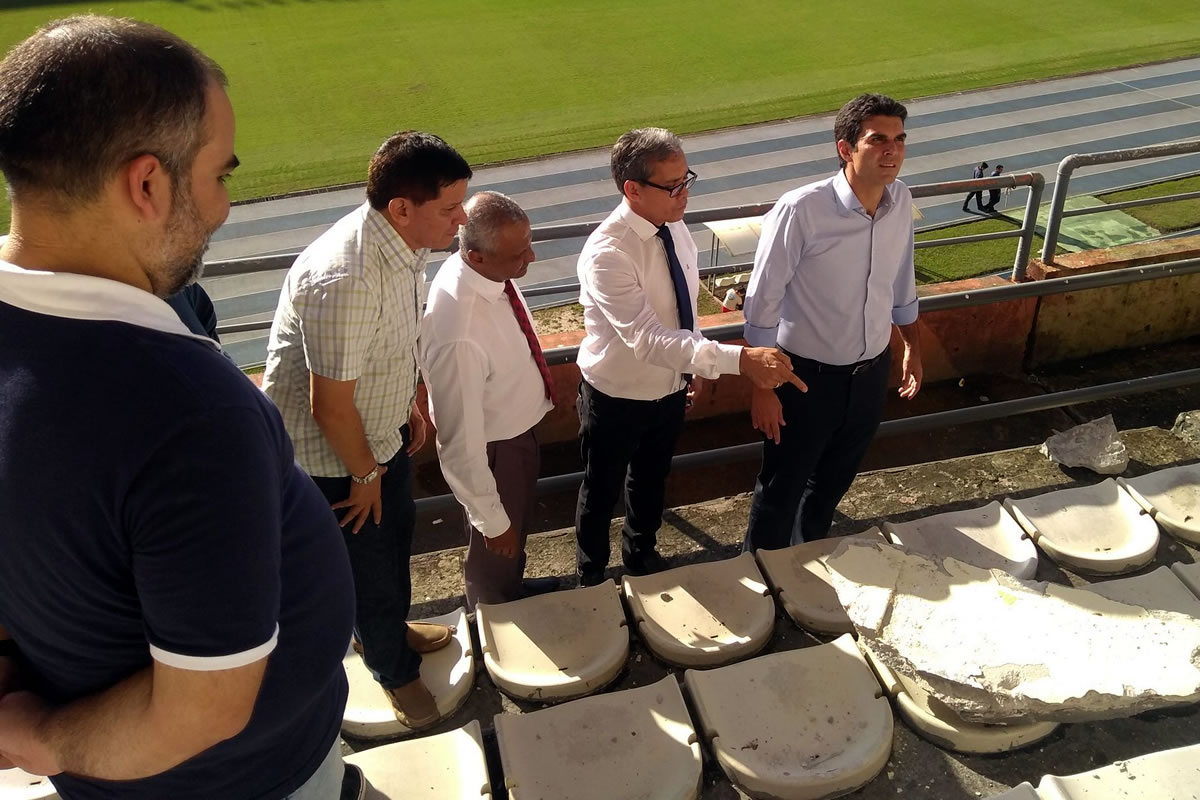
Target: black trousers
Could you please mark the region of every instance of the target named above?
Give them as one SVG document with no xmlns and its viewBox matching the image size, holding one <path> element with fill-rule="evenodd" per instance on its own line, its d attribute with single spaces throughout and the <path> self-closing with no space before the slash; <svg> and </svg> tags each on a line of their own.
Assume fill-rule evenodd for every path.
<svg viewBox="0 0 1200 800">
<path fill-rule="evenodd" d="M 976 191 L 969 194 L 964 201 L 963 205 L 963 209 L 966 210 L 972 198 L 974 198 L 978 209 L 980 210 L 984 210 L 983 196 L 982 191 Z"/>
<path fill-rule="evenodd" d="M 352 525 L 342 528 L 354 576 L 356 607 L 355 633 L 363 648 L 363 660 L 384 688 L 398 688 L 420 677 L 421 656 L 407 645 L 407 619 L 411 603 L 411 581 L 409 564 L 415 520 L 415 505 L 412 498 L 410 460 L 404 449 L 407 445 L 408 436 L 405 430 L 404 443 L 395 456 L 386 463 L 387 471 L 381 478 L 382 508 L 381 521 L 377 526 L 371 516 L 357 534 L 352 533 Z M 351 481 L 348 477 L 313 477 L 314 481 L 331 505 L 349 497 Z M 346 512 L 340 509 L 335 512 L 340 520 Z"/>
<path fill-rule="evenodd" d="M 609 563 L 609 530 L 615 505 L 624 485 L 626 513 L 622 534 L 622 556 L 625 561 L 635 560 L 654 549 L 664 507 L 665 485 L 677 439 L 683 424 L 687 390 L 681 390 L 655 401 L 635 400 L 608 396 L 581 380 L 577 406 L 580 422 L 581 453 L 584 464 L 584 478 L 579 491 L 576 515 L 577 561 L 580 572 L 589 575 L 601 574 Z"/>
<path fill-rule="evenodd" d="M 849 488 L 882 419 L 890 365 L 890 349 L 886 349 L 854 375 L 845 367 L 829 367 L 789 353 L 796 373 L 808 386 L 806 394 L 787 383 L 775 391 L 782 404 L 784 421 L 778 446 L 769 438 L 764 444 L 763 463 L 754 489 L 744 550 L 779 549 L 794 543 L 823 538 L 828 534 L 837 504 Z"/>
</svg>

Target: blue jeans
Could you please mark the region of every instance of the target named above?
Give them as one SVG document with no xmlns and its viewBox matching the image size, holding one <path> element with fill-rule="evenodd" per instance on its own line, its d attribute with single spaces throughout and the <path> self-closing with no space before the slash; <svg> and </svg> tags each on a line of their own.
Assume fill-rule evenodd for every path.
<svg viewBox="0 0 1200 800">
<path fill-rule="evenodd" d="M 386 463 L 387 471 L 381 478 L 382 510 L 381 521 L 378 525 L 369 517 L 357 535 L 351 532 L 351 526 L 342 528 L 354 576 L 356 607 L 355 633 L 362 646 L 364 662 L 385 689 L 401 687 L 420 677 L 421 656 L 407 645 L 407 619 L 411 602 L 411 584 L 409 563 L 415 519 L 415 507 L 411 491 L 411 463 L 403 447 Z M 347 476 L 338 478 L 314 477 L 314 481 L 331 505 L 346 499 L 350 494 L 351 479 Z M 339 519 L 346 511 L 338 509 Z"/>
<path fill-rule="evenodd" d="M 343 775 L 345 767 L 341 754 L 339 742 L 336 738 L 329 753 L 313 775 L 298 789 L 287 796 L 284 800 L 336 800 L 340 797 Z"/>
</svg>

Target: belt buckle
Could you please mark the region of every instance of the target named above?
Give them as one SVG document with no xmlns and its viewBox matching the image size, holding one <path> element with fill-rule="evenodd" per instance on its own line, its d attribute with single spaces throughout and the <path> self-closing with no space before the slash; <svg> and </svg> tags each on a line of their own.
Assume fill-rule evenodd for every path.
<svg viewBox="0 0 1200 800">
<path fill-rule="evenodd" d="M 872 361 L 865 361 L 855 365 L 850 374 L 852 375 L 856 375 L 865 370 L 871 365 Z"/>
</svg>

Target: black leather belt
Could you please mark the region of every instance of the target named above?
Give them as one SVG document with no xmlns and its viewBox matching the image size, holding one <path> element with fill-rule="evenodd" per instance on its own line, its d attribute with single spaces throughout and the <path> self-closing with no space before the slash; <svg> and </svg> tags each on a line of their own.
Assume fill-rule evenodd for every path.
<svg viewBox="0 0 1200 800">
<path fill-rule="evenodd" d="M 856 375 L 868 369 L 889 354 L 891 347 L 886 347 L 879 354 L 872 358 L 850 364 L 840 365 L 828 364 L 800 356 L 784 350 L 793 362 L 794 369 L 806 368 L 816 373 L 841 374 Z"/>
</svg>

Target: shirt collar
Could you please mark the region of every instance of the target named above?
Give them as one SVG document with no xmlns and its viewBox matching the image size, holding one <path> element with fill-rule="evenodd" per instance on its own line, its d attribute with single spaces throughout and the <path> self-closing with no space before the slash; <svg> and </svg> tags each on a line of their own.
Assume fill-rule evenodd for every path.
<svg viewBox="0 0 1200 800">
<path fill-rule="evenodd" d="M 218 350 L 220 346 L 208 337 L 191 333 L 172 308 L 163 300 L 144 290 L 116 281 L 94 276 L 31 270 L 0 260 L 0 301 L 34 313 L 79 320 L 124 322 L 164 333 L 182 336 L 204 342 Z"/>
<path fill-rule="evenodd" d="M 389 262 L 397 261 L 405 268 L 414 272 L 423 271 L 429 252 L 429 248 L 422 248 L 414 251 L 391 225 L 382 213 L 373 208 L 367 200 L 360 208 L 367 229 L 375 240 L 381 252 Z"/>
<path fill-rule="evenodd" d="M 457 251 L 443 263 L 441 269 L 451 268 L 458 271 L 460 283 L 464 285 L 490 303 L 498 301 L 505 293 L 505 284 L 488 279 L 469 266 Z"/>
<path fill-rule="evenodd" d="M 648 241 L 658 233 L 658 227 L 635 212 L 628 204 L 627 200 L 623 199 L 617 210 L 618 218 L 627 224 L 639 237 L 643 242 Z"/>
<path fill-rule="evenodd" d="M 841 214 L 845 216 L 852 212 L 858 212 L 865 215 L 865 209 L 855 194 L 844 174 L 844 169 L 838 171 L 833 178 L 832 185 L 839 203 Z M 891 207 L 893 200 L 892 194 L 895 183 L 885 187 L 877 213 L 877 217 L 882 216 L 878 212 Z"/>
</svg>

